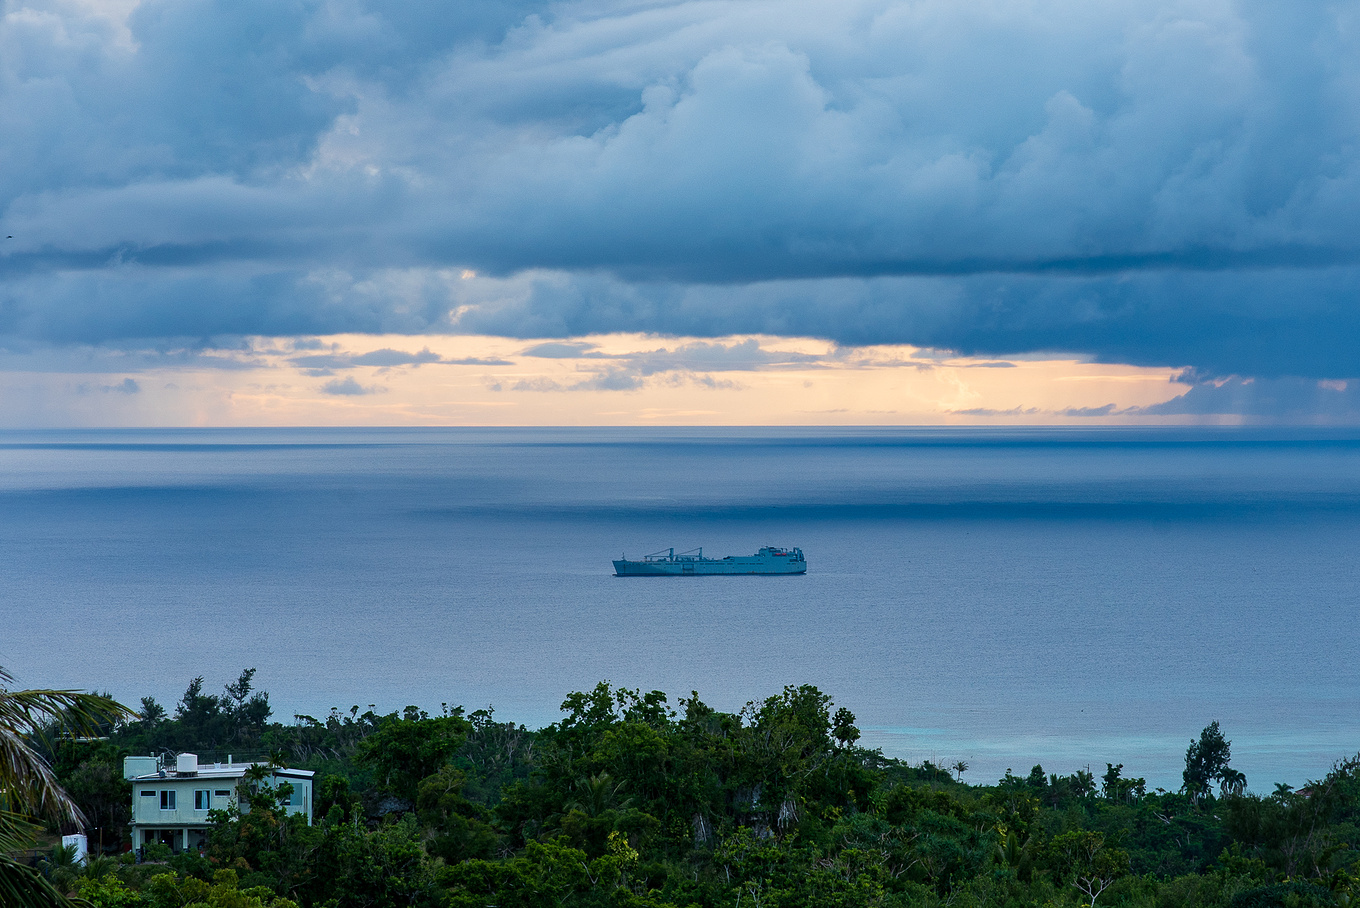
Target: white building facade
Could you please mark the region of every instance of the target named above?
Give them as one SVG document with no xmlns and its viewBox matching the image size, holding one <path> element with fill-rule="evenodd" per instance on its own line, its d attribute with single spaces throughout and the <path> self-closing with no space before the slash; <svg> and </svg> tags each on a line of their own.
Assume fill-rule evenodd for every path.
<svg viewBox="0 0 1360 908">
<path fill-rule="evenodd" d="M 255 763 L 225 763 L 199 764 L 196 754 L 179 754 L 172 766 L 153 757 L 124 757 L 124 777 L 132 783 L 131 837 L 133 848 L 139 848 L 155 843 L 166 844 L 175 852 L 203 847 L 210 825 L 210 810 L 226 810 L 238 802 L 237 786 Z M 313 772 L 308 770 L 273 768 L 265 782 L 273 787 L 287 782 L 294 788 L 286 806 L 289 813 L 305 815 L 308 825 L 312 823 Z"/>
</svg>

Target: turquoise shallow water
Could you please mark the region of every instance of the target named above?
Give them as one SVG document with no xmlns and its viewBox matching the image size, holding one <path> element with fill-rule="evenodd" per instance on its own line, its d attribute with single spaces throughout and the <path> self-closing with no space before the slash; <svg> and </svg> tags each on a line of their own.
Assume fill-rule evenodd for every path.
<svg viewBox="0 0 1360 908">
<path fill-rule="evenodd" d="M 381 709 L 459 703 L 535 725 L 553 721 L 565 693 L 602 680 L 699 696 L 727 710 L 791 683 L 815 683 L 857 714 L 867 743 L 911 760 L 969 761 L 974 782 L 1041 764 L 1060 773 L 1112 761 L 1160 786 L 1177 787 L 1185 747 L 1211 719 L 1221 721 L 1253 789 L 1304 781 L 1360 747 L 1356 550 L 1360 539 L 1360 436 L 1211 430 L 175 430 L 0 433 L 1 660 L 25 685 L 99 687 L 131 702 L 148 693 L 171 705 L 195 674 L 217 687 L 252 665 L 280 717 L 373 703 Z M 810 564 L 805 578 L 614 579 L 610 558 L 701 545 L 712 555 L 750 553 L 763 544 L 802 546 Z"/>
</svg>

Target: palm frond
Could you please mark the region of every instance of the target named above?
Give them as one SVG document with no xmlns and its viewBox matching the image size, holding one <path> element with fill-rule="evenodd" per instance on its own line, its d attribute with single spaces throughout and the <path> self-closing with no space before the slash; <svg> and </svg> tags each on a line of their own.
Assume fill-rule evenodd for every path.
<svg viewBox="0 0 1360 908">
<path fill-rule="evenodd" d="M 71 902 L 55 887 L 34 870 L 0 855 L 0 903 L 8 908 L 70 908 Z"/>
<path fill-rule="evenodd" d="M 32 819 L 47 818 L 84 825 L 84 817 L 57 780 L 49 765 L 31 744 L 49 734 L 94 735 L 109 724 L 134 714 L 107 696 L 67 690 L 9 690 L 14 677 L 0 667 L 0 905 L 16 908 L 69 908 L 71 902 L 51 883 L 34 870 L 3 855 L 30 842 L 36 829 Z"/>
<path fill-rule="evenodd" d="M 22 736 L 0 723 L 0 793 L 10 809 L 32 816 L 84 824 L 84 817 L 71 799 L 61 787 L 51 769 Z"/>
<path fill-rule="evenodd" d="M 101 726 L 135 714 L 107 696 L 68 690 L 8 690 L 14 678 L 0 667 L 0 809 L 82 825 L 84 818 L 72 800 L 63 790 L 46 762 L 30 742 L 50 733 L 61 732 L 83 735 L 96 733 Z"/>
<path fill-rule="evenodd" d="M 40 689 L 17 691 L 10 690 L 5 686 L 13 680 L 0 668 L 0 724 L 40 735 L 45 729 L 54 727 L 64 732 L 79 735 L 95 735 L 111 722 L 135 716 L 133 711 L 104 695 L 71 690 Z"/>
<path fill-rule="evenodd" d="M 0 809 L 0 854 L 17 851 L 31 846 L 41 830 L 40 826 L 34 823 L 27 816 L 7 810 Z"/>
</svg>

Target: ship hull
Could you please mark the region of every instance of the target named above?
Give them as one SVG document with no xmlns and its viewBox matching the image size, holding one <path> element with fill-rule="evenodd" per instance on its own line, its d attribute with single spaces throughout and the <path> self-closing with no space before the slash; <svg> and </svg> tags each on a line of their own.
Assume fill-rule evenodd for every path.
<svg viewBox="0 0 1360 908">
<path fill-rule="evenodd" d="M 807 565 L 800 552 L 795 556 L 790 554 L 731 557 L 720 559 L 676 557 L 635 561 L 623 560 L 614 560 L 615 576 L 626 577 L 717 576 L 752 575 L 794 575 L 806 573 Z"/>
</svg>

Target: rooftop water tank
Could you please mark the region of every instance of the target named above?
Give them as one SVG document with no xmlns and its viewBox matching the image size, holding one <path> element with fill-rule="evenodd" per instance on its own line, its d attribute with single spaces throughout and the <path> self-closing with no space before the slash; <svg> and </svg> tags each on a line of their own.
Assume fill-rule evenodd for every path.
<svg viewBox="0 0 1360 908">
<path fill-rule="evenodd" d="M 190 753 L 181 753 L 177 756 L 176 765 L 176 772 L 179 774 L 197 774 L 198 770 L 198 759 L 196 754 Z"/>
</svg>

